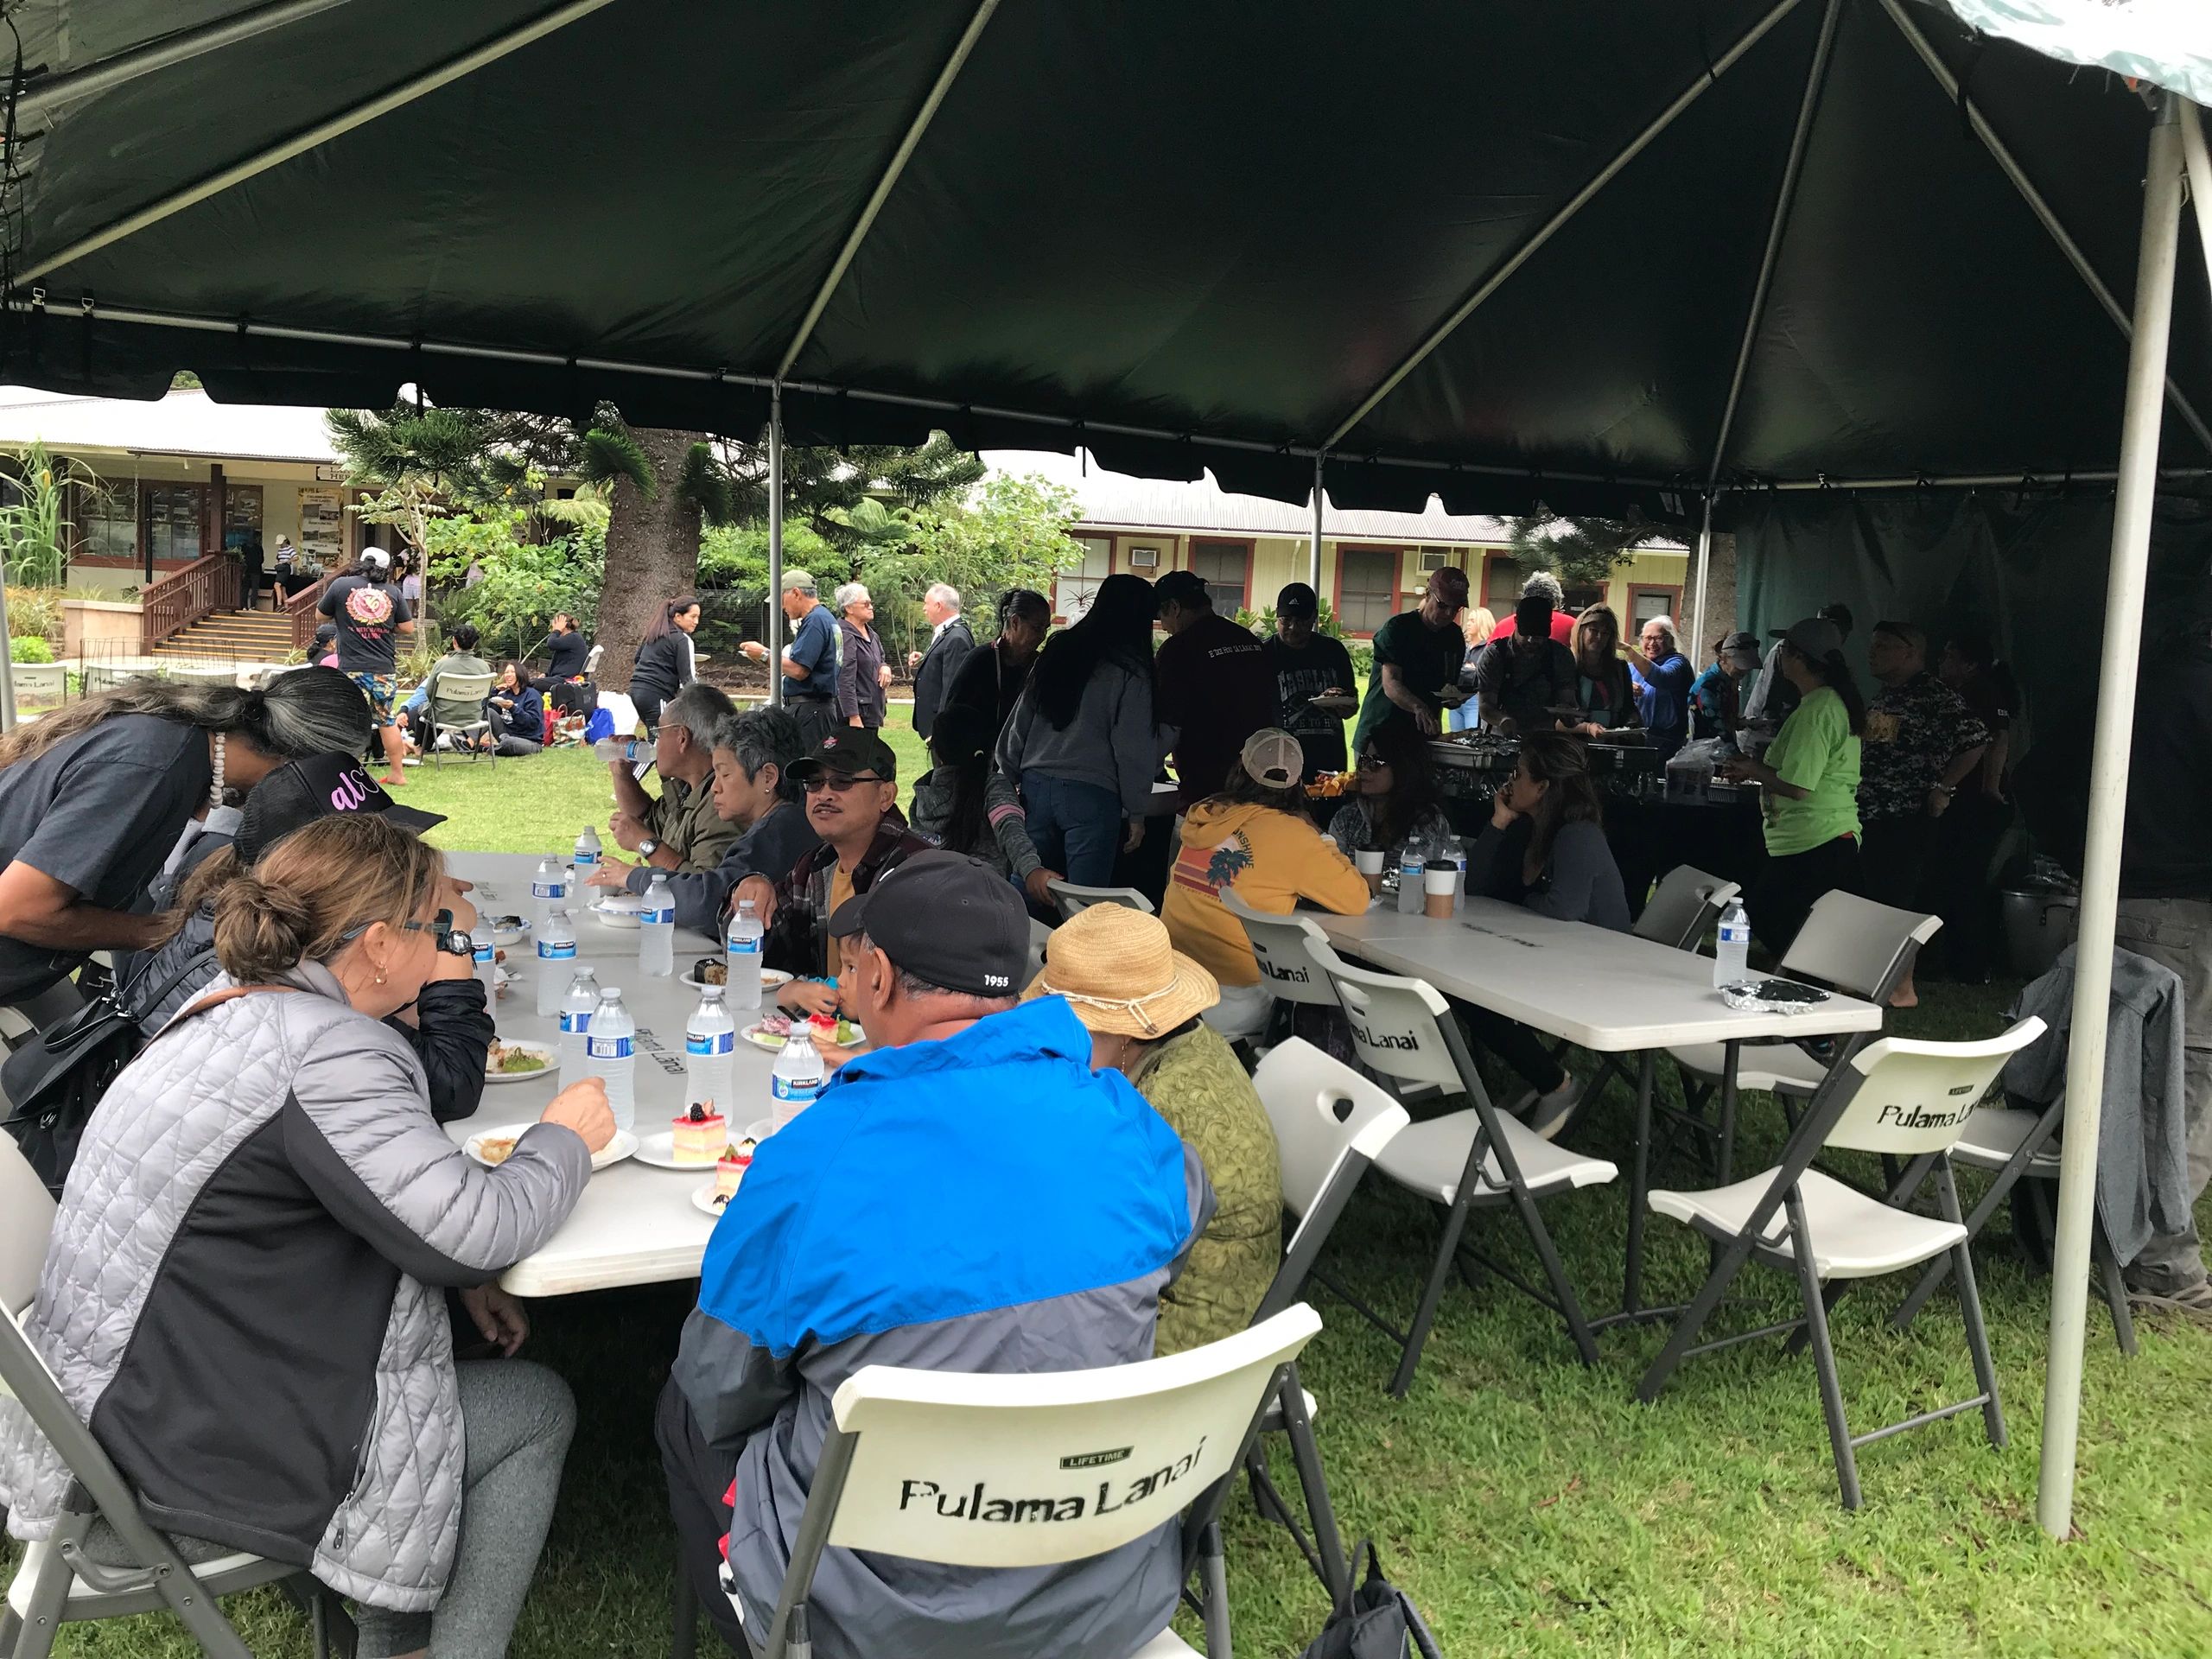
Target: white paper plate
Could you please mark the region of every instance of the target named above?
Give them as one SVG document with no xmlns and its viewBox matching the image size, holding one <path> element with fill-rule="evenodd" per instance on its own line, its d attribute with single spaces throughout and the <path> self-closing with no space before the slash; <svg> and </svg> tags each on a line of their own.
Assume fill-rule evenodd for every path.
<svg viewBox="0 0 2212 1659">
<path fill-rule="evenodd" d="M 796 976 L 790 972 L 763 969 L 760 976 L 764 992 L 771 991 L 790 982 Z M 709 988 L 709 983 L 697 979 L 693 972 L 687 971 L 677 982 L 695 989 Z"/>
<path fill-rule="evenodd" d="M 784 1035 L 763 1033 L 759 1021 L 741 1028 L 739 1034 L 741 1038 L 755 1046 L 771 1052 L 779 1053 L 786 1040 Z M 854 1047 L 864 1046 L 867 1040 L 864 1030 L 855 1022 L 852 1027 L 855 1034 Z"/>
<path fill-rule="evenodd" d="M 710 1217 L 719 1219 L 727 1209 L 727 1202 L 716 1202 L 716 1184 L 715 1179 L 710 1179 L 691 1192 L 690 1201 L 694 1208 Z M 740 1191 L 744 1179 L 741 1175 Z"/>
<path fill-rule="evenodd" d="M 507 1046 L 543 1058 L 548 1065 L 540 1070 L 520 1072 L 503 1072 L 491 1070 L 487 1065 L 485 1079 L 487 1084 L 510 1084 L 539 1080 L 556 1069 L 557 1063 L 556 1051 L 551 1046 L 533 1042 L 508 1040 Z"/>
<path fill-rule="evenodd" d="M 674 1160 L 672 1153 L 673 1130 L 664 1129 L 640 1136 L 636 1157 L 639 1162 L 655 1167 L 696 1173 L 703 1171 L 712 1171 L 713 1164 L 678 1163 Z"/>
<path fill-rule="evenodd" d="M 632 1157 L 639 1148 L 638 1137 L 630 1131 L 618 1130 L 608 1143 L 592 1157 L 591 1167 L 595 1173 Z M 479 1150 L 480 1143 L 487 1138 L 518 1137 L 535 1125 L 533 1121 L 488 1128 L 470 1136 L 463 1149 L 471 1159 L 488 1167 L 497 1167 L 487 1163 Z"/>
</svg>

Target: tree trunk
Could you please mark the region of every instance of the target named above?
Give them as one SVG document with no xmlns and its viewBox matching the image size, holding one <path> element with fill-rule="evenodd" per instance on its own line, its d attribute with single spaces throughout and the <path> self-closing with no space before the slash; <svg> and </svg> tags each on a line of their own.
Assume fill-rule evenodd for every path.
<svg viewBox="0 0 2212 1659">
<path fill-rule="evenodd" d="M 692 592 L 696 579 L 701 531 L 700 509 L 675 493 L 691 445 L 708 440 L 705 432 L 633 428 L 633 435 L 651 464 L 659 488 L 651 499 L 643 497 L 630 479 L 620 478 L 614 482 L 607 533 L 606 578 L 598 611 L 595 640 L 606 649 L 596 678 L 604 688 L 627 690 L 637 649 L 646 629 L 667 600 Z"/>
</svg>

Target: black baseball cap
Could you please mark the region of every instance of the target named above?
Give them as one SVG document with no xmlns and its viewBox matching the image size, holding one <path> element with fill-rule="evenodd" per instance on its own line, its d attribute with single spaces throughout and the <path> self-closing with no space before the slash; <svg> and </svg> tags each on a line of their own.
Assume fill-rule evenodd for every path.
<svg viewBox="0 0 2212 1659">
<path fill-rule="evenodd" d="M 1278 594 L 1275 607 L 1278 616 L 1317 617 L 1319 611 L 1319 597 L 1314 588 L 1306 582 L 1293 582 L 1283 587 Z"/>
<path fill-rule="evenodd" d="M 917 854 L 878 877 L 869 891 L 842 904 L 830 918 L 829 933 L 838 939 L 864 933 L 901 969 L 949 990 L 984 997 L 1018 995 L 1027 970 L 1030 936 L 1027 910 L 1013 885 L 979 859 L 942 849 Z"/>
<path fill-rule="evenodd" d="M 1211 601 L 1205 580 L 1188 569 L 1167 571 L 1153 582 L 1155 610 L 1163 610 L 1171 603 L 1190 604 L 1195 601 Z"/>
<path fill-rule="evenodd" d="M 831 732 L 811 751 L 791 765 L 789 776 L 800 785 L 827 773 L 849 778 L 871 772 L 884 782 L 896 781 L 896 754 L 876 733 L 862 728 L 849 728 Z"/>
<path fill-rule="evenodd" d="M 234 847 L 240 861 L 250 867 L 285 835 L 323 817 L 346 813 L 377 813 L 401 830 L 418 835 L 446 821 L 444 816 L 399 804 L 370 777 L 357 758 L 334 753 L 299 758 L 271 771 L 247 794 Z"/>
</svg>

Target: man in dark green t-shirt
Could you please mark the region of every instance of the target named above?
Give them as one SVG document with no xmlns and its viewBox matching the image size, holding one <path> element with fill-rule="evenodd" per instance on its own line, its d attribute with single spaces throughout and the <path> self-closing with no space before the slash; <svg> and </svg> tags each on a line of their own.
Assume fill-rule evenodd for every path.
<svg viewBox="0 0 2212 1659">
<path fill-rule="evenodd" d="M 1374 634 L 1371 677 L 1354 736 L 1353 753 L 1356 757 L 1374 732 L 1390 721 L 1411 721 L 1425 736 L 1435 736 L 1440 729 L 1441 690 L 1457 686 L 1466 645 L 1457 622 L 1468 601 L 1468 580 L 1465 571 L 1447 567 L 1431 574 L 1420 607 L 1392 617 Z"/>
</svg>

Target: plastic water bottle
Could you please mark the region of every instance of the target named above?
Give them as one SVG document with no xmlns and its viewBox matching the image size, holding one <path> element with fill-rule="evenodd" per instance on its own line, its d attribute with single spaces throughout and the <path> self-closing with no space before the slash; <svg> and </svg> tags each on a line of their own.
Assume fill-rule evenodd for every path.
<svg viewBox="0 0 2212 1659">
<path fill-rule="evenodd" d="M 550 906 L 544 925 L 537 931 L 536 950 L 537 963 L 537 1012 L 542 1017 L 556 1015 L 572 976 L 577 950 L 576 940 L 566 906 Z"/>
<path fill-rule="evenodd" d="M 1464 842 L 1455 836 L 1451 840 L 1448 856 L 1455 868 L 1452 907 L 1452 913 L 1456 916 L 1463 912 L 1465 901 L 1465 888 L 1467 858 Z"/>
<path fill-rule="evenodd" d="M 563 1088 L 592 1074 L 589 1065 L 587 1039 L 601 993 L 594 969 L 584 966 L 575 973 L 564 996 L 559 1014 L 561 1084 Z"/>
<path fill-rule="evenodd" d="M 1719 918 L 1713 982 L 1716 988 L 1747 980 L 1751 931 L 1747 912 L 1739 899 L 1731 899 Z"/>
<path fill-rule="evenodd" d="M 1397 909 L 1400 913 L 1416 914 L 1423 910 L 1425 874 L 1427 860 L 1427 851 L 1425 837 L 1416 835 L 1408 836 L 1400 852 Z"/>
<path fill-rule="evenodd" d="M 600 862 L 601 846 L 594 828 L 588 823 L 577 836 L 574 844 L 572 862 L 574 877 L 579 882 L 588 878 L 596 869 Z"/>
<path fill-rule="evenodd" d="M 761 1006 L 761 976 L 765 931 L 753 900 L 740 900 L 738 912 L 729 924 L 726 956 L 727 969 L 726 1004 L 732 1008 L 757 1009 Z"/>
<path fill-rule="evenodd" d="M 728 1116 L 733 1109 L 735 1026 L 723 1002 L 721 988 L 709 986 L 702 990 L 699 1004 L 686 1026 L 687 1104 L 706 1103 Z"/>
<path fill-rule="evenodd" d="M 568 901 L 568 870 L 564 862 L 549 855 L 541 861 L 533 877 L 531 891 L 536 907 L 533 919 L 537 928 L 542 929 L 553 906 L 558 904 L 565 906 Z"/>
<path fill-rule="evenodd" d="M 657 872 L 651 879 L 640 912 L 640 969 L 648 976 L 668 977 L 674 974 L 675 926 L 673 898 L 664 874 Z"/>
<path fill-rule="evenodd" d="M 602 993 L 587 1034 L 587 1059 L 590 1074 L 601 1077 L 617 1130 L 629 1131 L 634 1124 L 635 1088 L 634 1021 L 625 1006 L 620 988 L 608 986 Z"/>
<path fill-rule="evenodd" d="M 803 1024 L 797 1020 L 772 1071 L 772 1132 L 781 1130 L 816 1100 L 822 1090 L 827 1075 L 815 1038 L 817 1027 L 825 1035 L 834 1033 L 834 1023 L 817 1016 Z"/>
<path fill-rule="evenodd" d="M 594 755 L 605 762 L 626 761 L 634 762 L 652 758 L 653 744 L 634 738 L 623 739 L 611 736 L 597 741 L 594 747 Z"/>
<path fill-rule="evenodd" d="M 487 1011 L 495 1008 L 497 969 L 496 962 L 496 948 L 489 919 L 480 918 L 480 931 L 473 934 L 474 976 L 483 988 Z"/>
</svg>

